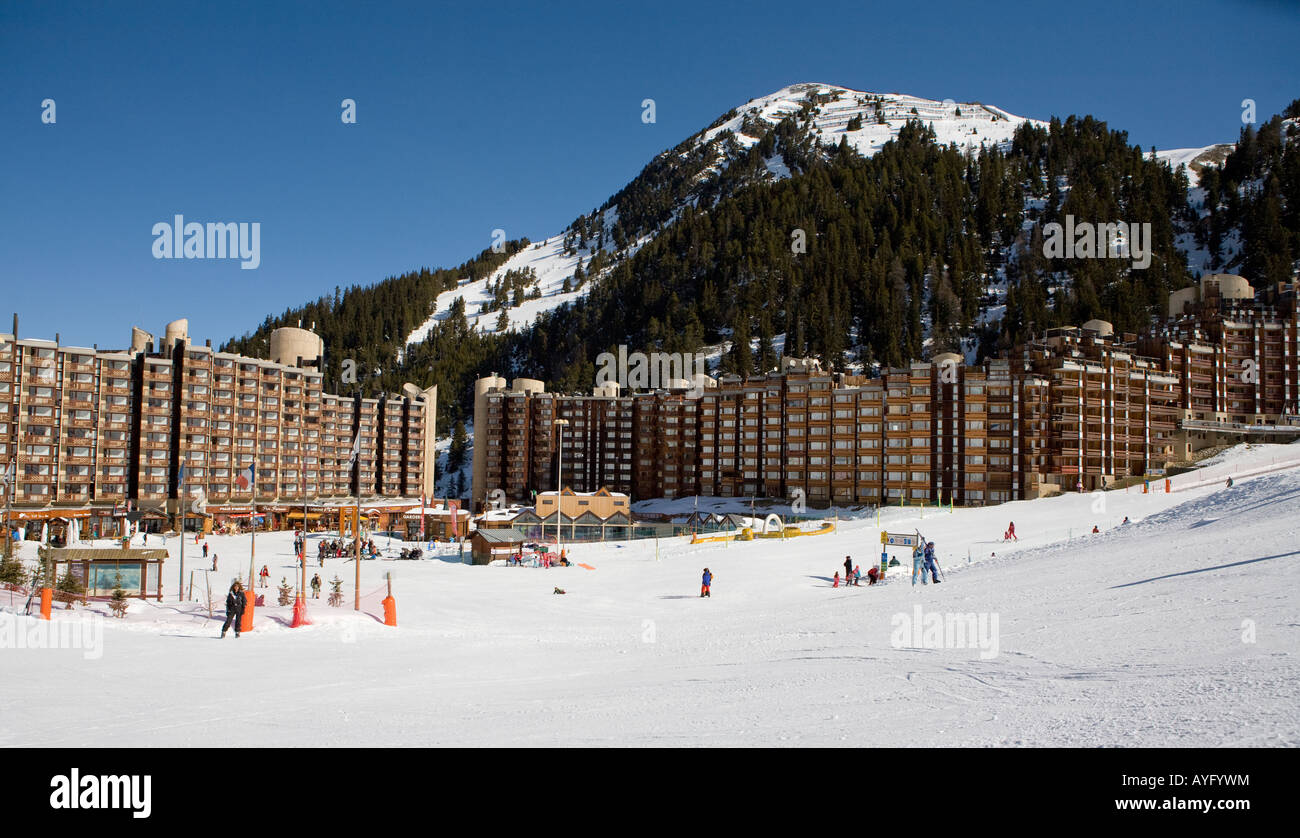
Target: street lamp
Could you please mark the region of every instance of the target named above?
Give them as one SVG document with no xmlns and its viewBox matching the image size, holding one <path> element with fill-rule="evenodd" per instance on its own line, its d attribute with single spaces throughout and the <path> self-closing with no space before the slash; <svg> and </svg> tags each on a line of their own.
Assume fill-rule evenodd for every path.
<svg viewBox="0 0 1300 838">
<path fill-rule="evenodd" d="M 569 424 L 569 420 L 562 418 L 554 419 L 553 424 L 559 428 L 558 435 L 557 495 L 556 502 L 557 532 L 557 552 L 562 549 L 562 529 L 560 516 L 562 492 L 563 428 Z"/>
</svg>

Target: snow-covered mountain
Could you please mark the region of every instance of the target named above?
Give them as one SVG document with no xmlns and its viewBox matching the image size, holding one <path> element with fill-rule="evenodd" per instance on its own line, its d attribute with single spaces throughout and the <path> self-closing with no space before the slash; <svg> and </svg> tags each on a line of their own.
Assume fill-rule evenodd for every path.
<svg viewBox="0 0 1300 838">
<path fill-rule="evenodd" d="M 1044 124 L 989 105 L 935 100 L 895 93 L 870 93 L 830 84 L 800 82 L 733 109 L 678 146 L 658 155 L 636 180 L 594 213 L 563 230 L 516 253 L 487 278 L 463 284 L 440 295 L 429 318 L 407 336 L 406 345 L 422 341 L 436 323 L 448 316 L 457 297 L 463 299 L 469 326 L 485 333 L 498 330 L 504 309 L 510 329 L 524 328 L 544 312 L 586 296 L 590 283 L 599 281 L 601 271 L 579 283 L 574 272 L 601 252 L 605 267 L 632 255 L 663 226 L 641 229 L 635 222 L 628 225 L 621 248 L 613 231 L 620 222 L 622 201 L 644 180 L 648 188 L 658 188 L 680 177 L 673 214 L 685 207 L 713 203 L 728 194 L 717 186 L 740 152 L 747 151 L 780 122 L 792 117 L 802 132 L 828 151 L 843 141 L 863 155 L 872 157 L 911 120 L 921 120 L 934 129 L 938 143 L 973 149 L 983 145 L 1007 146 L 1022 123 Z M 503 309 L 492 308 L 495 287 L 510 273 L 530 271 L 536 276 L 528 291 L 538 295 Z M 789 177 L 792 171 L 776 149 L 766 160 L 762 179 L 777 180 Z"/>
</svg>

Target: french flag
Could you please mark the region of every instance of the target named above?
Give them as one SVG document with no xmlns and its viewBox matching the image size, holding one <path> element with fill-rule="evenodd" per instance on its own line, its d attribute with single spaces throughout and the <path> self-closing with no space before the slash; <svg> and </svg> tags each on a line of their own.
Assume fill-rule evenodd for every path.
<svg viewBox="0 0 1300 838">
<path fill-rule="evenodd" d="M 254 465 L 250 465 L 246 470 L 239 473 L 235 479 L 235 485 L 242 491 L 250 491 L 254 483 Z"/>
</svg>

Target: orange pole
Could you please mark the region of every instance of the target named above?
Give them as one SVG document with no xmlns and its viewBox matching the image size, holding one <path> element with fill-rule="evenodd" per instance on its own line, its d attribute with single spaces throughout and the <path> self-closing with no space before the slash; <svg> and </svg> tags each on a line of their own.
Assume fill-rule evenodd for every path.
<svg viewBox="0 0 1300 838">
<path fill-rule="evenodd" d="M 40 595 L 40 618 L 48 621 L 51 619 L 52 599 L 52 588 L 41 588 Z"/>
<path fill-rule="evenodd" d="M 253 620 L 255 604 L 255 600 L 253 592 L 246 588 L 242 591 L 245 599 L 245 607 L 240 620 L 240 633 L 251 631 L 253 627 Z"/>
<path fill-rule="evenodd" d="M 384 599 L 382 603 L 384 611 L 384 622 L 386 626 L 397 627 L 396 610 L 396 604 L 392 594 L 391 574 L 390 573 L 387 580 L 388 588 L 388 596 Z"/>
</svg>

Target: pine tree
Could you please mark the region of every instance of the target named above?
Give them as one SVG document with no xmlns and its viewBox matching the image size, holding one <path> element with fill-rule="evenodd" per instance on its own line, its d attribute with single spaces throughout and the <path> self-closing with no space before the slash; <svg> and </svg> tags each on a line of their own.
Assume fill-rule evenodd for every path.
<svg viewBox="0 0 1300 838">
<path fill-rule="evenodd" d="M 451 442 L 448 451 L 447 470 L 451 472 L 458 471 L 464 463 L 468 444 L 466 432 L 463 421 L 458 419 L 454 424 Z"/>
<path fill-rule="evenodd" d="M 120 573 L 115 575 L 115 584 L 109 606 L 114 616 L 120 618 L 124 618 L 130 602 L 130 598 L 122 586 L 122 581 Z"/>
<path fill-rule="evenodd" d="M 85 592 L 84 585 L 72 572 L 72 568 L 70 564 L 63 574 L 59 577 L 55 585 L 55 589 L 67 603 L 66 609 L 70 610 L 74 601 Z"/>
<path fill-rule="evenodd" d="M 278 604 L 282 606 L 291 604 L 293 600 L 293 588 L 288 583 L 286 578 L 282 577 L 282 581 L 278 587 Z"/>
<path fill-rule="evenodd" d="M 24 564 L 16 555 L 0 558 L 0 584 L 14 586 L 22 586 L 27 580 L 28 575 Z"/>
<path fill-rule="evenodd" d="M 340 607 L 343 602 L 342 586 L 343 582 L 337 575 L 329 581 L 330 591 L 327 602 L 328 605 L 334 607 Z"/>
</svg>

